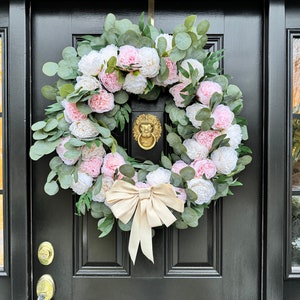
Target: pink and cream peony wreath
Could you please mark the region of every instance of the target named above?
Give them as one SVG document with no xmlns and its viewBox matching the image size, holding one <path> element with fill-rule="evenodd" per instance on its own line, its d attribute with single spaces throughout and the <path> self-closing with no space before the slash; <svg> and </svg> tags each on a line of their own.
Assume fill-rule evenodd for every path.
<svg viewBox="0 0 300 300">
<path fill-rule="evenodd" d="M 189 16 L 169 34 L 164 33 L 149 23 L 145 24 L 143 12 L 137 25 L 126 19 L 118 20 L 111 13 L 106 16 L 103 32 L 100 36 L 84 35 L 78 41 L 76 47 L 69 46 L 62 50 L 62 59 L 58 62 L 46 62 L 43 66 L 43 74 L 57 77 L 55 84 L 43 86 L 41 92 L 45 98 L 54 102 L 45 109 L 45 119 L 31 124 L 34 142 L 30 149 L 30 158 L 35 161 L 48 154 L 52 155 L 49 165 L 50 169 L 44 189 L 48 195 L 55 195 L 60 189 L 70 189 L 77 195 L 76 210 L 77 215 L 89 213 L 98 220 L 99 238 L 108 235 L 115 223 L 122 231 L 130 231 L 129 253 L 134 264 L 139 246 L 146 257 L 153 262 L 152 231 L 154 227 L 174 225 L 178 230 L 198 226 L 198 220 L 213 201 L 232 194 L 231 187 L 242 185 L 236 177 L 251 161 L 251 151 L 244 143 L 247 139 L 247 121 L 240 114 L 243 107 L 242 91 L 236 85 L 229 83 L 230 77 L 222 74 L 219 65 L 223 51 L 211 52 L 205 49 L 209 22 L 204 20 L 196 24 L 196 15 Z M 140 161 L 130 156 L 114 137 L 115 131 L 122 132 L 131 118 L 130 96 L 136 97 L 140 101 L 160 101 L 162 96 L 166 99 L 165 110 L 170 121 L 165 124 L 166 139 L 172 152 L 162 153 L 159 163 Z"/>
</svg>

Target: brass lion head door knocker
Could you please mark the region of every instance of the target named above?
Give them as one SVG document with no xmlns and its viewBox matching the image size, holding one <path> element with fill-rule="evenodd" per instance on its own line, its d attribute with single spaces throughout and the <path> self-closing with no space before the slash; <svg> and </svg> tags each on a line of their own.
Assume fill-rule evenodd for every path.
<svg viewBox="0 0 300 300">
<path fill-rule="evenodd" d="M 137 142 L 140 147 L 141 148 L 145 150 L 149 150 L 153 148 L 157 142 L 161 135 L 162 129 L 159 119 L 155 116 L 151 114 L 140 114 L 135 120 L 133 126 L 133 134 L 134 138 Z"/>
</svg>

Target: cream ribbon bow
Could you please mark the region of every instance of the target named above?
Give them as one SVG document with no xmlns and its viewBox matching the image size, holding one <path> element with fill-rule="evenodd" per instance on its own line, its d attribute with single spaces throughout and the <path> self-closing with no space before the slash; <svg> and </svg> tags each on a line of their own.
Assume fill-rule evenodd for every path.
<svg viewBox="0 0 300 300">
<path fill-rule="evenodd" d="M 110 207 L 115 217 L 119 219 L 125 224 L 129 222 L 134 214 L 128 247 L 130 255 L 134 265 L 139 245 L 140 243 L 142 251 L 147 258 L 153 262 L 154 262 L 152 244 L 152 227 L 156 227 L 165 224 L 167 227 L 177 220 L 168 208 L 169 207 L 179 212 L 183 212 L 184 206 L 184 202 L 177 197 L 172 185 L 168 184 L 159 184 L 155 186 L 143 188 L 138 188 L 131 184 L 121 180 L 116 180 L 110 190 L 106 192 L 106 200 Z"/>
</svg>

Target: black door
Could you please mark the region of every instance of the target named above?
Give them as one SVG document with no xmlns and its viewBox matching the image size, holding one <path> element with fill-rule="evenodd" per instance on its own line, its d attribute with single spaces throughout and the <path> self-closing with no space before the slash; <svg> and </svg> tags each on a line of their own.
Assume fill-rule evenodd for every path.
<svg viewBox="0 0 300 300">
<path fill-rule="evenodd" d="M 208 19 L 210 24 L 208 44 L 217 49 L 225 48 L 223 63 L 224 72 L 233 75 L 232 81 L 242 89 L 244 97 L 243 116 L 249 120 L 249 140 L 247 145 L 251 148 L 254 154 L 252 163 L 239 178 L 244 185 L 233 190 L 234 194 L 210 207 L 201 219 L 197 228 L 178 231 L 174 229 L 157 229 L 153 239 L 154 265 L 139 253 L 135 265 L 131 263 L 127 250 L 128 236 L 116 229 L 107 237 L 99 239 L 95 220 L 89 217 L 79 217 L 75 215 L 74 198 L 70 190 L 62 191 L 52 197 L 48 196 L 43 189 L 47 178 L 49 158 L 45 157 L 32 164 L 31 182 L 32 212 L 33 297 L 38 279 L 45 274 L 50 274 L 54 280 L 56 288 L 54 299 L 157 299 L 251 299 L 255 300 L 260 298 L 261 280 L 261 214 L 262 194 L 261 177 L 262 161 L 261 142 L 263 137 L 262 124 L 263 102 L 262 86 L 263 70 L 263 46 L 262 31 L 263 7 L 259 2 L 243 3 L 237 6 L 229 1 L 199 3 L 192 1 L 187 1 L 173 5 L 156 0 L 154 11 L 155 26 L 171 33 L 174 26 L 182 22 L 187 15 L 194 14 L 200 19 Z M 80 4 L 63 0 L 61 1 L 32 1 L 31 16 L 31 47 L 32 102 L 31 111 L 33 123 L 44 118 L 44 108 L 50 104 L 41 94 L 41 87 L 49 83 L 49 78 L 42 74 L 42 65 L 48 61 L 59 61 L 62 49 L 77 42 L 75 37 L 86 34 L 100 34 L 106 14 L 112 12 L 119 18 L 127 18 L 136 23 L 141 12 L 151 8 L 152 1 L 140 1 L 127 3 L 123 1 L 105 2 L 86 1 Z M 43 241 L 49 241 L 54 247 L 54 259 L 50 265 L 42 265 L 37 258 L 38 248 Z M 137 144 L 130 141 L 132 154 L 139 152 Z M 144 107 L 137 107 L 135 114 L 144 111 Z M 153 152 L 154 160 L 159 158 L 160 152 Z M 152 112 L 160 114 L 159 108 L 153 107 Z M 125 135 L 131 137 L 128 131 Z"/>
</svg>

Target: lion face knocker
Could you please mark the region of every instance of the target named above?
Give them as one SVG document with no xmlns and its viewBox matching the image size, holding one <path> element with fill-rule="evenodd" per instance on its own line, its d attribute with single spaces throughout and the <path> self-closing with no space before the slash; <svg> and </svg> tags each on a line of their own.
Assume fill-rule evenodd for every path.
<svg viewBox="0 0 300 300">
<path fill-rule="evenodd" d="M 145 150 L 149 150 L 153 148 L 157 142 L 161 135 L 162 130 L 161 125 L 159 120 L 156 116 L 149 114 L 142 114 L 138 116 L 134 122 L 133 130 L 133 134 L 134 138 L 137 142 L 140 147 L 141 148 Z"/>
</svg>

